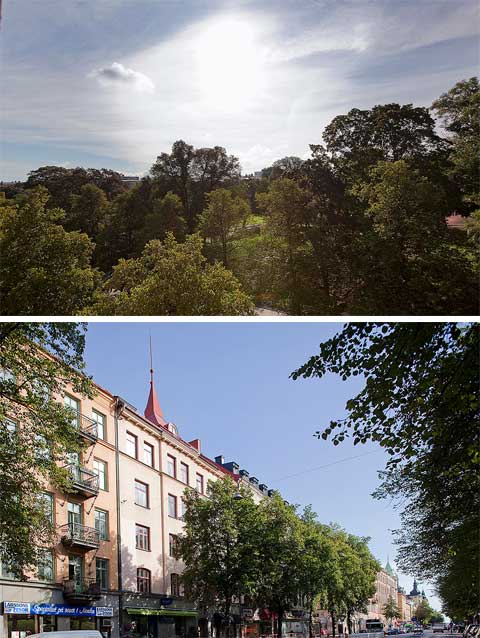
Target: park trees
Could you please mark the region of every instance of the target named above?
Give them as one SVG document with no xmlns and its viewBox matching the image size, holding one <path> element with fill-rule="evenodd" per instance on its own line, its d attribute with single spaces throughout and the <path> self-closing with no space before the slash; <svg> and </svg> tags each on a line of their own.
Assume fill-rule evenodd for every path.
<svg viewBox="0 0 480 638">
<path fill-rule="evenodd" d="M 249 207 L 247 202 L 239 197 L 234 197 L 231 191 L 223 188 L 211 192 L 206 195 L 207 206 L 199 218 L 199 229 L 203 236 L 212 240 L 220 242 L 222 253 L 222 261 L 224 266 L 228 269 L 228 244 L 232 237 L 233 231 L 240 226 L 243 221 L 248 215 L 249 211 Z"/>
<path fill-rule="evenodd" d="M 29 314 L 34 315 L 73 315 L 90 302 L 93 292 L 98 284 L 98 273 L 91 268 L 90 261 L 94 246 L 88 236 L 77 231 L 67 232 L 60 223 L 64 218 L 64 211 L 57 208 L 47 208 L 49 194 L 45 188 L 41 187 L 30 191 L 15 204 L 7 200 L 0 206 L 0 293 L 3 315 Z"/>
<path fill-rule="evenodd" d="M 145 247 L 140 257 L 127 260 L 121 259 L 114 268 L 112 275 L 107 281 L 103 292 L 98 294 L 94 306 L 88 309 L 92 314 L 136 315 L 235 315 L 250 314 L 252 310 L 251 300 L 242 290 L 239 283 L 230 271 L 226 270 L 221 264 L 209 265 L 202 253 L 203 240 L 197 235 L 189 235 L 184 243 L 178 243 L 170 232 L 164 241 L 152 240 Z"/>
<path fill-rule="evenodd" d="M 84 374 L 83 352 L 85 344 L 84 326 L 71 323 L 25 323 L 2 323 L 0 329 L 0 473 L 0 559 L 5 570 L 20 578 L 23 570 L 35 568 L 42 548 L 49 546 L 55 536 L 51 515 L 42 495 L 47 483 L 67 490 L 71 487 L 67 472 L 57 463 L 64 460 L 67 453 L 80 450 L 78 433 L 70 410 L 65 408 L 57 398 L 70 387 L 83 396 L 92 396 L 93 386 Z"/>
<path fill-rule="evenodd" d="M 92 239 L 96 241 L 100 228 L 104 225 L 109 203 L 107 198 L 103 190 L 93 184 L 86 184 L 81 187 L 78 195 L 71 195 L 68 211 L 66 215 L 64 224 L 67 230 L 76 230 L 86 234 Z"/>
<path fill-rule="evenodd" d="M 474 585 L 478 584 L 478 573 L 474 567 L 478 560 L 478 544 L 475 539 L 478 522 L 476 513 L 480 505 L 477 487 L 479 430 L 478 365 L 479 335 L 478 326 L 472 324 L 458 325 L 454 323 L 392 324 L 349 324 L 338 334 L 320 345 L 320 352 L 292 374 L 293 378 L 316 376 L 320 378 L 329 372 L 340 374 L 344 380 L 361 374 L 365 379 L 364 389 L 346 403 L 347 415 L 343 420 L 333 420 L 317 435 L 337 445 L 350 436 L 355 444 L 377 441 L 390 456 L 376 495 L 381 498 L 388 496 L 398 502 L 407 503 L 401 514 L 402 526 L 397 533 L 398 561 L 404 570 L 440 584 L 450 582 L 451 575 L 462 569 L 462 580 Z M 464 600 L 464 615 L 470 615 L 478 602 L 478 593 Z"/>
</svg>

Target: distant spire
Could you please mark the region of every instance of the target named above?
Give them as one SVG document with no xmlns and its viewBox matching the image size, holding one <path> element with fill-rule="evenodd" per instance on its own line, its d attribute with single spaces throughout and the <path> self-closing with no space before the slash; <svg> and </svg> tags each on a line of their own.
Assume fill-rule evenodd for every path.
<svg viewBox="0 0 480 638">
<path fill-rule="evenodd" d="M 163 412 L 160 406 L 154 384 L 153 356 L 152 355 L 152 345 L 151 334 L 150 337 L 150 390 L 148 399 L 144 414 L 145 417 L 151 422 L 156 425 L 165 427 L 167 424 L 163 416 Z"/>
</svg>

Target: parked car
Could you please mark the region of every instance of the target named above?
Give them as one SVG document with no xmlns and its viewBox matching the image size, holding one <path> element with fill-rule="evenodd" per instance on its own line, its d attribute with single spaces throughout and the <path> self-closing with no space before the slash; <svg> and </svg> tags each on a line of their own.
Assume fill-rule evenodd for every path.
<svg viewBox="0 0 480 638">
<path fill-rule="evenodd" d="M 444 633 L 445 629 L 445 627 L 443 623 L 435 623 L 433 626 L 433 633 Z"/>
<path fill-rule="evenodd" d="M 413 631 L 414 635 L 423 635 L 423 627 L 419 625 L 418 625 L 414 627 Z"/>
<path fill-rule="evenodd" d="M 391 628 L 393 629 L 389 629 L 384 632 L 384 635 L 398 635 L 400 632 L 398 628 Z"/>
</svg>

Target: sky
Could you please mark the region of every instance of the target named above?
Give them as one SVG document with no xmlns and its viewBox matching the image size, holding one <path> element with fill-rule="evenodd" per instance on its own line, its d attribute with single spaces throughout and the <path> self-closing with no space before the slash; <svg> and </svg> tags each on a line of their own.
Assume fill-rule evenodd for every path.
<svg viewBox="0 0 480 638">
<path fill-rule="evenodd" d="M 158 154 L 169 151 L 174 140 L 183 139 L 197 147 L 220 145 L 240 158 L 244 173 L 258 170 L 287 155 L 309 156 L 309 144 L 320 144 L 323 128 L 337 115 L 355 108 L 371 108 L 374 104 L 395 102 L 429 106 L 433 100 L 460 80 L 478 74 L 478 38 L 479 12 L 477 0 L 4 0 L 0 42 L 2 89 L 1 121 L 2 145 L 0 180 L 25 179 L 28 172 L 42 165 L 105 167 L 136 175 L 146 175 Z"/>
<path fill-rule="evenodd" d="M 200 439 L 202 452 L 211 458 L 223 454 L 226 462 L 235 461 L 270 488 L 279 490 L 287 501 L 302 507 L 311 504 L 323 523 L 336 522 L 353 534 L 371 537 L 370 548 L 384 566 L 388 556 L 395 570 L 395 551 L 391 531 L 400 525 L 398 515 L 391 502 L 374 500 L 370 495 L 379 483 L 377 472 L 384 467 L 386 455 L 380 447 L 372 444 L 354 447 L 349 441 L 336 447 L 329 441 L 319 440 L 313 436 L 315 431 L 327 425 L 329 420 L 343 417 L 346 400 L 358 392 L 363 382 L 358 378 L 344 382 L 333 374 L 325 378 L 293 381 L 288 375 L 318 352 L 318 345 L 341 329 L 342 323 L 243 323 L 231 322 L 120 323 L 89 323 L 85 358 L 88 372 L 98 384 L 125 399 L 143 413 L 147 401 L 149 388 L 149 335 L 152 337 L 156 390 L 166 419 L 177 426 L 180 436 L 186 440 Z M 433 607 L 440 609 L 440 604 L 428 583 L 422 583 Z M 400 573 L 400 584 L 409 592 L 413 585 L 413 578 Z"/>
</svg>

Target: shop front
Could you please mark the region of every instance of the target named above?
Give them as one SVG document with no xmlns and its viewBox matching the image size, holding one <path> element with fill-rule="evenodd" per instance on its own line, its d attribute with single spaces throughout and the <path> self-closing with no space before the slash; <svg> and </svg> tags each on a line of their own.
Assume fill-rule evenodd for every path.
<svg viewBox="0 0 480 638">
<path fill-rule="evenodd" d="M 196 638 L 198 634 L 197 627 L 197 613 L 195 610 L 181 609 L 164 609 L 128 607 L 125 610 L 127 617 L 124 623 L 124 634 L 126 638 Z"/>
<path fill-rule="evenodd" d="M 113 612 L 113 607 L 78 606 L 50 603 L 35 603 L 8 601 L 3 601 L 1 608 L 5 638 L 27 638 L 30 634 L 63 630 L 97 629 L 107 638 L 111 638 L 111 632 Z"/>
</svg>

